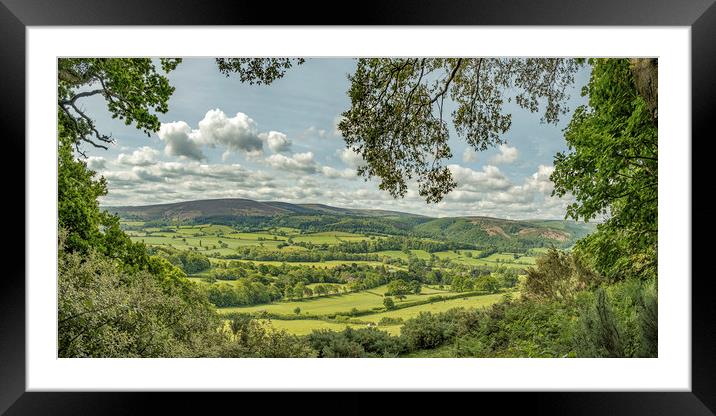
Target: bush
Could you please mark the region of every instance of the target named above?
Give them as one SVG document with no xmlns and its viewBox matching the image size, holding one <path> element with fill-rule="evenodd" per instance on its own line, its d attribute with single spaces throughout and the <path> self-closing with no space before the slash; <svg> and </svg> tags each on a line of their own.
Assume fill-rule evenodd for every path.
<svg viewBox="0 0 716 416">
<path fill-rule="evenodd" d="M 643 282 L 631 279 L 583 295 L 579 324 L 575 338 L 575 351 L 579 357 L 657 357 L 658 326 L 656 285 L 652 282 Z"/>
<path fill-rule="evenodd" d="M 429 312 L 420 312 L 418 316 L 407 321 L 403 326 L 401 330 L 401 336 L 405 341 L 410 350 L 421 349 L 427 349 L 434 348 L 441 345 L 447 338 L 447 326 L 435 315 Z"/>
<path fill-rule="evenodd" d="M 602 278 L 584 265 L 580 257 L 574 254 L 559 251 L 552 247 L 547 253 L 537 258 L 535 267 L 526 268 L 527 277 L 524 283 L 524 296 L 531 299 L 543 301 L 555 300 L 562 301 L 573 300 L 577 292 L 586 289 L 595 287 L 601 283 Z"/>
<path fill-rule="evenodd" d="M 316 353 L 310 346 L 306 340 L 301 337 L 289 334 L 285 331 L 278 331 L 263 324 L 246 315 L 236 315 L 230 324 L 231 341 L 224 346 L 221 352 L 221 357 L 234 358 L 250 357 L 257 358 L 293 358 L 316 357 Z"/>
<path fill-rule="evenodd" d="M 126 272 L 111 259 L 90 249 L 85 253 L 68 253 L 65 249 L 66 230 L 60 230 L 58 269 L 58 356 L 63 357 L 199 357 L 216 355 L 215 346 L 220 343 L 220 336 L 215 330 L 219 322 L 213 308 L 196 286 L 185 279 L 182 272 L 163 259 L 154 257 L 149 259 L 149 271 Z"/>
<path fill-rule="evenodd" d="M 391 336 L 386 332 L 373 328 L 357 329 L 347 328 L 341 332 L 326 330 L 314 330 L 307 338 L 311 347 L 317 351 L 319 357 L 336 358 L 389 357 L 394 357 L 406 350 L 405 346 L 400 338 Z"/>
<path fill-rule="evenodd" d="M 378 325 L 382 326 L 395 325 L 403 323 L 403 319 L 399 317 L 395 318 L 389 317 L 382 317 L 379 322 Z"/>
</svg>

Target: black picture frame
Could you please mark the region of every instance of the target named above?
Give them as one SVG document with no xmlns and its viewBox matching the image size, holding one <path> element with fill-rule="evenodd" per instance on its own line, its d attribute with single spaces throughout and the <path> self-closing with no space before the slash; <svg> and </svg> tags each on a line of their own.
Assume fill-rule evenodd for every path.
<svg viewBox="0 0 716 416">
<path fill-rule="evenodd" d="M 447 25 L 690 26 L 692 41 L 692 136 L 704 131 L 704 140 L 714 136 L 709 124 L 716 99 L 716 7 L 713 0 L 685 1 L 681 0 L 560 0 L 420 1 L 400 0 L 386 1 L 368 0 L 352 3 L 295 2 L 273 3 L 187 0 L 181 1 L 155 0 L 0 0 L 0 96 L 4 102 L 0 109 L 6 154 L 17 164 L 3 163 L 5 192 L 13 201 L 8 224 L 15 236 L 24 235 L 24 224 L 32 219 L 25 216 L 25 182 L 18 179 L 18 171 L 25 169 L 25 30 L 26 26 L 103 25 L 252 25 L 265 24 L 358 25 Z M 712 299 L 709 276 L 703 275 L 692 280 L 692 392 L 629 392 L 481 393 L 468 401 L 503 403 L 502 413 L 633 415 L 708 415 L 716 413 L 716 339 L 715 303 Z M 180 393 L 37 393 L 25 391 L 25 262 L 9 261 L 1 280 L 0 303 L 0 412 L 10 415 L 29 414 L 142 414 L 148 398 L 163 407 L 162 413 L 200 409 L 207 414 L 228 404 L 234 408 L 242 399 L 233 394 L 214 395 L 210 398 Z M 321 400 L 325 411 L 329 411 L 328 402 L 339 412 L 364 413 L 377 407 L 376 402 L 353 393 L 337 393 Z M 294 407 L 299 403 L 316 403 L 313 397 L 276 400 L 259 397 L 255 399 L 273 413 Z M 460 403 L 442 399 L 422 400 L 418 403 L 422 412 L 438 410 L 445 414 Z M 26 258 L 25 236 L 5 248 L 7 259 Z M 410 399 L 390 399 L 381 410 L 389 410 L 410 404 Z M 692 197 L 692 224 L 694 214 L 704 217 L 706 204 L 696 206 Z M 692 259 L 698 259 L 707 250 L 692 243 Z M 16 221 L 21 214 L 26 222 Z"/>
</svg>

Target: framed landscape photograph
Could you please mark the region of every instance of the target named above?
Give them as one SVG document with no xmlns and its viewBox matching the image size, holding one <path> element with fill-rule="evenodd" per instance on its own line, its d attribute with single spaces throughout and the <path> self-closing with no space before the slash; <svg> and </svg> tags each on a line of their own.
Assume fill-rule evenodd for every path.
<svg viewBox="0 0 716 416">
<path fill-rule="evenodd" d="M 12 321 L 3 328 L 3 411 L 74 413 L 97 406 L 132 413 L 141 405 L 132 397 L 80 392 L 161 391 L 401 391 L 544 392 L 535 401 L 546 411 L 576 414 L 713 413 L 713 311 L 704 282 L 692 278 L 692 131 L 713 98 L 715 8 L 707 1 L 690 9 L 664 4 L 648 18 L 626 11 L 627 5 L 610 5 L 567 21 L 556 21 L 546 10 L 509 22 L 520 26 L 478 26 L 498 11 L 493 4 L 480 11 L 447 8 L 431 19 L 431 8 L 402 4 L 422 17 L 372 21 L 388 26 L 357 27 L 205 26 L 227 21 L 190 13 L 198 5 L 186 5 L 175 25 L 194 15 L 202 26 L 122 27 L 106 23 L 164 25 L 160 13 L 114 14 L 116 4 L 65 3 L 52 18 L 34 1 L 29 8 L 10 3 L 4 11 L 8 33 L 21 36 L 2 47 L 23 66 L 6 66 L 7 80 L 26 80 L 2 88 L 27 106 L 5 117 L 17 126 L 18 152 L 26 151 L 26 264 L 2 299 Z M 84 26 L 63 26 L 71 16 Z M 462 26 L 398 26 L 430 23 Z"/>
</svg>

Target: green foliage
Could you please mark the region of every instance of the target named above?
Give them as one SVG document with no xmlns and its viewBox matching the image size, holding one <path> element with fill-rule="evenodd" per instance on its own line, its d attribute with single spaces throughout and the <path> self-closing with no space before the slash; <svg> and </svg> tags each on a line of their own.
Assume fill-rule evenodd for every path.
<svg viewBox="0 0 716 416">
<path fill-rule="evenodd" d="M 153 254 L 156 254 L 168 260 L 172 264 L 178 267 L 188 274 L 195 274 L 211 269 L 211 264 L 208 257 L 200 253 L 188 251 L 181 251 L 165 247 L 149 247 L 146 252 Z M 214 276 L 214 278 L 219 278 L 218 276 Z"/>
<path fill-rule="evenodd" d="M 567 215 L 575 219 L 589 220 L 605 215 L 609 218 L 597 227 L 597 232 L 579 242 L 576 249 L 588 255 L 591 265 L 601 274 L 614 281 L 637 275 L 646 279 L 656 277 L 657 260 L 658 142 L 657 125 L 644 99 L 637 91 L 629 61 L 625 59 L 591 59 L 592 73 L 590 81 L 582 93 L 589 96 L 589 105 L 578 107 L 564 134 L 571 151 L 555 155 L 555 170 L 551 177 L 555 184 L 554 195 L 563 196 L 570 192 L 577 200 L 568 207 Z"/>
<path fill-rule="evenodd" d="M 395 309 L 395 303 L 392 298 L 393 297 L 387 296 L 385 297 L 384 298 L 383 303 L 384 307 L 388 310 L 392 310 Z"/>
<path fill-rule="evenodd" d="M 358 168 L 358 175 L 380 178 L 379 188 L 387 191 L 394 197 L 402 197 L 407 193 L 407 178 L 417 179 L 419 193 L 429 203 L 439 201 L 456 186 L 450 170 L 441 163 L 453 155 L 448 144 L 449 130 L 447 122 L 443 120 L 443 106 L 446 98 L 457 104 L 457 109 L 451 114 L 454 127 L 460 137 L 476 150 L 484 150 L 494 145 L 503 143 L 503 135 L 510 127 L 512 115 L 503 112 L 503 101 L 514 99 L 517 104 L 533 112 L 538 111 L 540 100 L 545 103 L 544 121 L 555 122 L 567 110 L 562 103 L 566 97 L 565 89 L 573 82 L 573 75 L 581 61 L 572 59 L 514 58 L 359 58 L 355 73 L 349 76 L 351 84 L 348 94 L 351 100 L 351 108 L 343 114 L 339 127 L 347 146 L 361 155 L 366 163 Z M 516 96 L 507 96 L 508 91 Z"/>
<path fill-rule="evenodd" d="M 455 338 L 453 348 L 453 355 L 459 357 L 564 357 L 573 355 L 573 340 L 575 309 L 570 305 L 555 301 L 542 303 L 531 301 L 513 301 L 507 300 L 494 305 L 478 319 L 476 324 L 466 336 Z"/>
<path fill-rule="evenodd" d="M 386 332 L 374 328 L 356 329 L 349 328 L 341 332 L 327 330 L 313 331 L 307 338 L 312 348 L 318 352 L 318 356 L 324 358 L 350 358 L 373 357 L 394 357 L 406 350 L 401 338 L 396 337 L 392 337 Z"/>
<path fill-rule="evenodd" d="M 207 297 L 210 302 L 218 307 L 242 306 L 266 303 L 281 298 L 281 294 L 280 289 L 274 286 L 268 286 L 258 281 L 251 279 L 239 279 L 233 286 L 225 283 L 212 284 L 208 288 L 204 289 Z M 289 287 L 286 289 L 291 289 L 289 297 L 293 297 L 293 290 Z"/>
<path fill-rule="evenodd" d="M 401 329 L 401 336 L 405 339 L 408 346 L 411 350 L 418 349 L 427 349 L 434 348 L 442 344 L 447 338 L 446 329 L 437 316 L 427 312 L 421 312 L 418 316 L 407 321 Z"/>
<path fill-rule="evenodd" d="M 285 331 L 277 331 L 248 316 L 236 316 L 229 325 L 231 332 L 231 340 L 223 345 L 220 353 L 220 357 L 231 358 L 309 358 L 317 356 L 315 352 L 303 338 L 290 334 Z"/>
<path fill-rule="evenodd" d="M 575 349 L 578 356 L 583 357 L 657 357 L 658 326 L 656 285 L 652 282 L 642 282 L 631 279 L 595 291 L 583 294 L 579 324 L 575 337 Z"/>
<path fill-rule="evenodd" d="M 463 336 L 469 333 L 477 326 L 482 314 L 479 310 L 471 309 L 454 308 L 442 313 L 421 312 L 415 317 L 407 320 L 401 329 L 401 336 L 409 350 L 426 349 L 435 348 L 457 337 Z"/>
<path fill-rule="evenodd" d="M 419 237 L 425 237 L 465 245 L 461 247 L 451 247 L 446 249 L 461 248 L 474 248 L 482 250 L 479 257 L 485 257 L 497 252 L 525 252 L 531 248 L 548 247 L 553 245 L 564 248 L 571 246 L 580 238 L 592 231 L 594 227 L 584 224 L 572 224 L 568 222 L 554 222 L 545 224 L 537 221 L 516 221 L 484 218 L 479 220 L 471 218 L 438 218 L 416 225 L 413 229 L 412 235 Z M 486 228 L 501 229 L 504 233 L 491 235 L 487 233 Z M 560 235 L 563 241 L 548 237 L 555 234 Z M 523 231 L 532 231 L 527 234 Z"/>
<path fill-rule="evenodd" d="M 58 356 L 63 357 L 201 357 L 215 354 L 214 348 L 220 341 L 215 329 L 219 322 L 212 307 L 198 290 L 184 278 L 183 273 L 161 259 L 151 262 L 151 271 L 127 272 L 110 259 L 92 249 L 85 253 L 71 252 L 66 249 L 67 232 L 61 229 L 59 242 L 58 277 Z"/>
<path fill-rule="evenodd" d="M 106 144 L 114 142 L 110 137 L 99 132 L 92 118 L 83 111 L 77 100 L 96 95 L 102 96 L 112 117 L 123 121 L 127 125 L 133 124 L 148 135 L 159 129 L 160 123 L 156 113 L 166 113 L 168 109 L 168 100 L 174 90 L 164 75 L 159 73 L 151 58 L 59 58 L 58 63 L 58 104 L 59 124 L 65 128 L 79 151 L 79 142 L 83 141 L 96 147 L 107 148 Z M 163 72 L 167 73 L 176 68 L 182 59 L 161 58 L 160 61 Z"/>
<path fill-rule="evenodd" d="M 106 194 L 106 181 L 102 178 L 95 178 L 95 172 L 88 169 L 85 162 L 73 159 L 71 141 L 64 130 L 60 125 L 60 143 L 58 151 L 58 226 L 67 232 L 64 248 L 69 252 L 87 253 L 92 249 L 103 255 L 120 260 L 124 268 L 135 270 L 147 269 L 149 258 L 142 243 L 133 243 L 120 228 L 118 218 L 100 210 L 97 198 Z"/>
<path fill-rule="evenodd" d="M 238 74 L 242 82 L 247 82 L 252 85 L 256 84 L 260 85 L 263 84 L 267 85 L 284 76 L 286 71 L 295 65 L 302 65 L 306 60 L 302 58 L 216 58 L 217 65 L 220 72 L 228 77 L 233 73 Z"/>
<path fill-rule="evenodd" d="M 527 268 L 527 277 L 524 283 L 523 295 L 527 298 L 538 300 L 553 300 L 568 301 L 573 300 L 577 293 L 582 290 L 595 287 L 601 283 L 601 277 L 586 267 L 578 254 L 564 252 L 551 248 L 548 252 L 538 257 L 536 261 L 536 266 Z"/>
<path fill-rule="evenodd" d="M 405 281 L 400 279 L 396 279 L 388 283 L 387 289 L 385 293 L 386 296 L 403 296 L 411 293 L 411 285 Z"/>
<path fill-rule="evenodd" d="M 491 273 L 491 274 L 480 277 L 477 281 L 474 287 L 477 290 L 483 291 L 489 293 L 497 293 L 499 290 L 502 282 L 498 278 L 498 277 Z"/>
</svg>

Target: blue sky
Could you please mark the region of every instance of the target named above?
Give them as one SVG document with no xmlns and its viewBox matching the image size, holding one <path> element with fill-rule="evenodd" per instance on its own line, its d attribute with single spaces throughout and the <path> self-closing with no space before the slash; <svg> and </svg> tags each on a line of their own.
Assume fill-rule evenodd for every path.
<svg viewBox="0 0 716 416">
<path fill-rule="evenodd" d="M 347 149 L 335 126 L 339 115 L 349 107 L 347 75 L 353 71 L 356 61 L 352 59 L 309 59 L 269 86 L 242 84 L 236 76 L 226 77 L 218 72 L 213 59 L 185 59 L 168 77 L 176 89 L 169 102 L 169 113 L 159 115 L 163 129 L 150 137 L 109 117 L 102 99 L 94 96 L 82 104 L 96 120 L 100 131 L 111 132 L 117 142 L 108 150 L 87 148 L 89 166 L 108 179 L 109 194 L 101 200 L 104 205 L 140 205 L 188 200 L 231 197 L 303 203 L 321 203 L 344 207 L 392 209 L 434 216 L 483 215 L 516 219 L 539 218 L 563 218 L 568 199 L 552 198 L 549 178 L 555 153 L 566 150 L 562 132 L 571 115 L 564 116 L 558 125 L 540 124 L 539 114 L 532 114 L 510 104 L 505 104 L 505 111 L 512 113 L 512 127 L 505 135 L 508 145 L 475 153 L 452 130 L 450 141 L 453 157 L 447 162 L 459 186 L 439 204 L 426 204 L 413 185 L 405 198 L 396 200 L 377 188 L 378 181 L 356 177 L 355 168 L 362 162 L 358 156 Z M 588 79 L 588 68 L 577 74 L 569 105 L 572 110 L 586 101 L 578 93 Z"/>
</svg>

